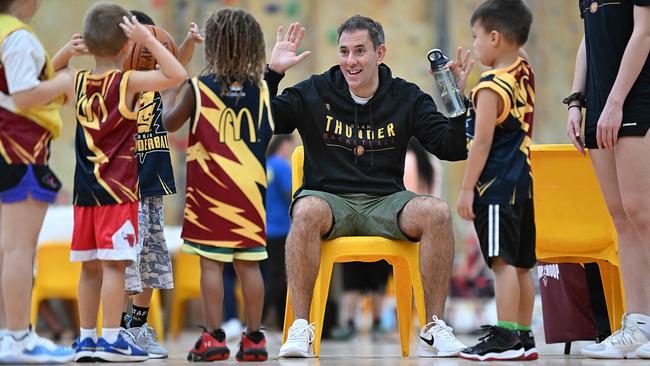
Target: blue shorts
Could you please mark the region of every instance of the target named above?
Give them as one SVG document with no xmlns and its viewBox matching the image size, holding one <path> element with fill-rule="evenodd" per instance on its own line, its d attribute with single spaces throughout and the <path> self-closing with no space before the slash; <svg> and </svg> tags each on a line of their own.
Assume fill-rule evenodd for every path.
<svg viewBox="0 0 650 366">
<path fill-rule="evenodd" d="M 61 182 L 47 165 L 31 165 L 16 164 L 12 165 L 0 165 L 0 202 L 5 203 L 13 203 L 26 200 L 31 195 L 36 200 L 48 203 L 53 203 L 61 186 Z"/>
</svg>

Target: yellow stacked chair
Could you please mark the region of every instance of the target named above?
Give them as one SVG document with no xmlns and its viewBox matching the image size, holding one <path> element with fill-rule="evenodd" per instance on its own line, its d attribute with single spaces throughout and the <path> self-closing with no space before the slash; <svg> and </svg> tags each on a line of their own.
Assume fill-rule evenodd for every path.
<svg viewBox="0 0 650 366">
<path fill-rule="evenodd" d="M 78 286 L 82 264 L 78 262 L 70 262 L 70 242 L 63 241 L 39 242 L 36 257 L 36 275 L 34 280 L 30 313 L 30 322 L 35 328 L 38 320 L 38 309 L 40 302 L 49 299 L 64 299 L 77 301 L 78 295 Z M 160 340 L 164 339 L 164 333 L 161 304 L 158 290 L 154 290 L 150 308 L 150 326 L 156 330 Z M 101 308 L 98 317 L 97 329 L 101 330 Z"/>
<path fill-rule="evenodd" d="M 597 263 L 600 270 L 608 311 L 609 319 L 612 332 L 620 327 L 620 320 L 624 312 L 624 291 L 620 277 L 619 262 L 617 252 L 616 231 L 607 209 L 588 155 L 583 157 L 572 145 L 532 145 L 531 156 L 535 205 L 535 218 L 537 233 L 536 250 L 537 260 L 553 263 Z"/>
<path fill-rule="evenodd" d="M 171 305 L 169 325 L 169 330 L 171 337 L 178 337 L 182 328 L 183 318 L 187 301 L 201 298 L 200 281 L 200 257 L 196 255 L 187 254 L 179 250 L 176 254 L 173 260 L 174 280 L 174 288 Z"/>
<path fill-rule="evenodd" d="M 419 244 L 405 241 L 399 241 L 373 236 L 361 236 L 357 237 L 342 237 L 323 242 L 321 246 L 321 257 L 318 275 L 315 283 L 310 310 L 310 321 L 316 323 L 315 334 L 313 345 L 314 355 L 318 357 L 320 350 L 320 340 L 322 333 L 325 308 L 329 290 L 333 263 L 358 261 L 365 262 L 372 262 L 384 259 L 393 266 L 393 273 L 395 284 L 397 308 L 397 317 L 399 328 L 402 356 L 407 357 L 409 353 L 411 326 L 412 303 L 414 294 L 420 326 L 425 326 L 426 316 L 424 304 L 424 296 L 419 267 Z M 292 157 L 292 184 L 294 193 L 302 184 L 304 155 L 303 146 L 295 148 Z M 288 291 L 284 324 L 283 343 L 287 338 L 289 329 L 295 318 Z"/>
</svg>

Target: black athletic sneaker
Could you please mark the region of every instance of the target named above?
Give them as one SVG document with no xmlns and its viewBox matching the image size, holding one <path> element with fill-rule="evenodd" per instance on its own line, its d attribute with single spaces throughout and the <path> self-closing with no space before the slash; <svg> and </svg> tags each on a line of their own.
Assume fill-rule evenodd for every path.
<svg viewBox="0 0 650 366">
<path fill-rule="evenodd" d="M 482 361 L 503 360 L 519 360 L 524 354 L 524 348 L 518 336 L 516 331 L 510 330 L 495 326 L 485 325 L 481 327 L 489 332 L 479 339 L 479 343 L 474 346 L 465 349 L 460 352 L 460 357 L 470 360 Z"/>
<path fill-rule="evenodd" d="M 535 347 L 535 342 L 534 337 L 532 331 L 523 331 L 519 330 L 517 333 L 524 347 L 525 352 L 524 353 L 523 360 L 529 361 L 530 360 L 536 360 L 539 356 L 538 352 Z"/>
</svg>

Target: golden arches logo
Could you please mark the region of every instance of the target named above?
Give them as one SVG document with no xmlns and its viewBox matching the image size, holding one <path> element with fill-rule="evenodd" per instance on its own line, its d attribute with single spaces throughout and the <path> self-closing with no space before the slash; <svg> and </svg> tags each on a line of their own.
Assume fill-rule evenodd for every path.
<svg viewBox="0 0 650 366">
<path fill-rule="evenodd" d="M 257 140 L 255 124 L 253 119 L 252 114 L 248 108 L 242 108 L 237 114 L 232 108 L 228 107 L 221 114 L 218 125 L 219 127 L 219 138 L 221 143 L 225 143 L 227 131 L 231 128 L 234 141 L 241 141 L 241 129 L 243 116 L 245 116 L 247 121 L 249 132 L 250 142 L 256 142 Z"/>
<path fill-rule="evenodd" d="M 108 111 L 103 97 L 98 91 L 87 98 L 82 96 L 77 102 L 77 115 L 79 123 L 86 127 L 97 130 L 100 130 L 100 123 L 105 123 L 108 117 Z M 92 107 L 97 100 L 97 108 Z"/>
</svg>

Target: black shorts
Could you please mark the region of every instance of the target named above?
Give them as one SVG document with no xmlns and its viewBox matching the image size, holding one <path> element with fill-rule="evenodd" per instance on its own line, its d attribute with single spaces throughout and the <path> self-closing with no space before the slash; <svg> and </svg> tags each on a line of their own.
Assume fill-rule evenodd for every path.
<svg viewBox="0 0 650 366">
<path fill-rule="evenodd" d="M 644 137 L 650 127 L 650 122 L 629 123 L 623 122 L 619 130 L 618 135 L 619 138 L 628 136 Z M 591 149 L 598 149 L 597 141 L 596 136 L 596 130 L 595 125 L 593 129 L 586 130 L 585 135 L 585 147 Z"/>
<path fill-rule="evenodd" d="M 377 262 L 353 262 L 343 263 L 343 283 L 344 291 L 375 292 L 379 292 L 384 291 L 392 267 L 386 261 L 382 260 Z"/>
<path fill-rule="evenodd" d="M 500 257 L 507 263 L 516 267 L 525 268 L 533 268 L 536 263 L 535 247 L 536 233 L 534 218 L 534 210 L 533 199 L 511 205 L 507 204 L 474 204 L 474 211 L 475 215 L 474 224 L 478 235 L 483 256 L 487 265 L 491 267 L 491 258 Z"/>
</svg>

